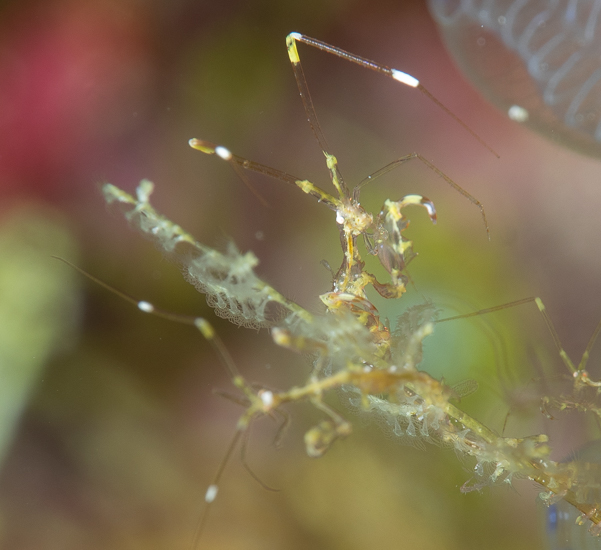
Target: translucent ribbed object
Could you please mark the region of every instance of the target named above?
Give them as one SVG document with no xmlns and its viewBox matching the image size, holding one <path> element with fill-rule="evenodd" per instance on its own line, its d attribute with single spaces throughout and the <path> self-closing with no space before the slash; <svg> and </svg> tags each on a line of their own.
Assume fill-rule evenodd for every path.
<svg viewBox="0 0 601 550">
<path fill-rule="evenodd" d="M 430 10 L 439 26 L 447 47 L 461 68 L 486 98 L 502 109 L 512 119 L 536 129 L 554 141 L 593 156 L 601 156 L 601 0 L 428 0 Z"/>
</svg>

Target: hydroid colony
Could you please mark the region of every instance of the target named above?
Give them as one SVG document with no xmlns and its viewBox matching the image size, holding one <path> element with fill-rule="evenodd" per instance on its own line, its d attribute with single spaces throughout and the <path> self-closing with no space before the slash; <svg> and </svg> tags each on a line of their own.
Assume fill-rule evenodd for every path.
<svg viewBox="0 0 601 550">
<path fill-rule="evenodd" d="M 324 418 L 304 435 L 307 454 L 318 458 L 337 440 L 350 435 L 352 428 L 348 420 L 324 402 L 324 396 L 337 389 L 346 401 L 386 426 L 391 433 L 406 440 L 442 444 L 474 459 L 474 477 L 463 486 L 466 491 L 497 483 L 510 483 L 516 476 L 530 479 L 541 485 L 543 499 L 551 503 L 563 499 L 576 508 L 595 534 L 600 530 L 601 503 L 595 494 L 599 487 L 599 465 L 577 462 L 558 463 L 551 460 L 548 437 L 542 433 L 523 438 L 503 437 L 460 409 L 456 400 L 476 385 L 457 390 L 419 369 L 423 342 L 436 328 L 438 310 L 432 303 L 407 308 L 391 329 L 365 293 L 370 285 L 385 299 L 401 299 L 409 280 L 404 269 L 414 257 L 413 244 L 404 234 L 409 222 L 405 212 L 408 206 L 421 206 L 434 224 L 437 220 L 433 201 L 412 193 L 397 200 L 386 200 L 378 214 L 366 211 L 359 201 L 363 188 L 377 177 L 412 159 L 423 163 L 480 209 L 488 231 L 483 205 L 428 161 L 416 153 L 400 158 L 350 189 L 339 171 L 336 158 L 328 151 L 301 67 L 296 43 L 305 43 L 381 73 L 432 97 L 418 81 L 409 75 L 356 56 L 294 32 L 287 37 L 287 48 L 309 123 L 322 150 L 335 192 L 331 193 L 305 180 L 235 155 L 226 148 L 198 139 L 189 140 L 192 148 L 223 158 L 245 179 L 245 169 L 261 173 L 295 186 L 332 210 L 339 231 L 343 260 L 338 270 L 332 273 L 332 288 L 320 296 L 325 311 L 317 316 L 290 300 L 256 275 L 257 257 L 251 252 L 242 253 L 231 243 L 223 253 L 198 242 L 189 233 L 157 212 L 150 203 L 153 184 L 147 180 L 140 183 L 135 197 L 109 184 L 103 186 L 106 201 L 119 204 L 127 220 L 182 267 L 185 278 L 203 293 L 217 314 L 242 327 L 270 329 L 275 345 L 312 355 L 313 369 L 305 384 L 279 392 L 249 385 L 206 319 L 182 318 L 158 310 L 147 302 L 137 302 L 139 309 L 194 324 L 215 347 L 235 386 L 240 390 L 246 410 L 239 419 L 229 455 L 252 421 L 261 416 L 284 414 L 282 407 L 291 402 L 308 401 L 320 411 Z M 591 379 L 586 369 L 587 356 L 599 331 L 598 327 L 579 365 L 574 365 L 563 349 L 540 299 L 528 299 L 473 314 L 480 314 L 531 301 L 537 305 L 552 334 L 574 385 L 570 395 L 546 397 L 543 410 L 572 408 L 599 415 L 595 400 L 601 383 Z M 377 259 L 389 276 L 383 281 L 367 271 L 362 250 Z M 224 463 L 206 494 L 208 504 L 215 499 Z"/>
</svg>

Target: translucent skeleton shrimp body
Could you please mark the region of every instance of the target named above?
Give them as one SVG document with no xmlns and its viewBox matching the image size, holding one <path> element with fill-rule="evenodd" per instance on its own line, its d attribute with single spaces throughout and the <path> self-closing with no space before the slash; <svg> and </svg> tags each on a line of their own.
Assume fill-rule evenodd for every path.
<svg viewBox="0 0 601 550">
<path fill-rule="evenodd" d="M 204 153 L 214 154 L 229 163 L 244 180 L 245 170 L 260 173 L 295 186 L 332 210 L 341 237 L 342 263 L 333 275 L 332 288 L 320 296 L 326 311 L 321 315 L 313 314 L 286 297 L 256 275 L 257 257 L 251 252 L 242 253 L 231 243 L 223 253 L 199 242 L 186 231 L 157 212 L 151 204 L 152 182 L 142 181 L 135 197 L 108 183 L 104 187 L 105 200 L 119 205 L 128 221 L 182 267 L 185 278 L 203 293 L 217 314 L 238 325 L 255 328 L 268 327 L 276 345 L 312 355 L 313 369 L 306 384 L 281 391 L 262 389 L 248 383 L 207 320 L 172 314 L 116 291 L 142 311 L 195 326 L 213 347 L 241 396 L 246 409 L 240 417 L 229 449 L 206 493 L 206 506 L 192 547 L 197 547 L 211 503 L 215 500 L 226 463 L 250 425 L 257 417 L 277 415 L 288 402 L 310 401 L 323 415 L 323 420 L 304 434 L 308 456 L 319 457 L 337 440 L 347 436 L 353 431 L 350 422 L 323 401 L 324 394 L 343 387 L 352 405 L 381 420 L 396 435 L 415 440 L 442 443 L 475 459 L 474 478 L 463 487 L 466 491 L 493 483 L 510 482 L 514 476 L 527 477 L 542 486 L 549 503 L 562 498 L 587 518 L 594 532 L 601 521 L 601 505 L 583 500 L 582 485 L 600 482 L 587 476 L 586 470 L 569 463 L 552 462 L 547 436 L 543 434 L 520 438 L 503 437 L 462 411 L 453 401 L 462 394 L 419 369 L 423 340 L 433 332 L 438 311 L 431 303 L 408 308 L 392 332 L 364 291 L 370 285 L 385 299 L 399 299 L 405 291 L 408 279 L 404 269 L 414 257 L 413 244 L 404 234 L 409 222 L 404 211 L 410 206 L 421 206 L 434 224 L 437 220 L 434 202 L 418 194 L 409 194 L 397 200 L 386 200 L 378 213 L 367 212 L 360 202 L 360 193 L 369 181 L 415 158 L 479 208 L 488 234 L 488 227 L 482 204 L 417 152 L 399 158 L 349 189 L 340 172 L 335 156 L 328 152 L 300 63 L 297 42 L 314 47 L 377 72 L 421 91 L 448 112 L 414 77 L 344 51 L 298 33 L 291 33 L 285 42 L 310 126 L 321 148 L 335 193 L 329 193 L 311 182 L 238 156 L 226 147 L 198 139 L 190 139 L 190 146 Z M 532 298 L 473 313 L 478 315 L 529 302 L 536 303 L 575 382 L 575 393 L 585 387 L 597 390 L 600 384 L 589 378 L 585 362 L 601 326 L 597 328 L 578 367 L 567 356 L 540 299 Z M 359 244 L 384 267 L 390 277 L 383 282 L 367 271 Z"/>
</svg>

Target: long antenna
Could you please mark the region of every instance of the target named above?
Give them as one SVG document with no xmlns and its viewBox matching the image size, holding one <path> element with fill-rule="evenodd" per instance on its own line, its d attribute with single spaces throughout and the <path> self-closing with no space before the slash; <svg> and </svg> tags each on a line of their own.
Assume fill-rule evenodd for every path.
<svg viewBox="0 0 601 550">
<path fill-rule="evenodd" d="M 296 32 L 288 34 L 286 41 L 288 51 L 305 109 L 314 133 L 322 149 L 326 150 L 325 139 L 318 122 L 302 69 L 295 42 L 300 42 L 384 75 L 407 86 L 418 89 L 451 117 L 496 157 L 500 158 L 497 152 L 491 147 L 473 130 L 422 85 L 418 79 L 402 71 L 383 65 L 333 46 L 321 41 Z"/>
</svg>

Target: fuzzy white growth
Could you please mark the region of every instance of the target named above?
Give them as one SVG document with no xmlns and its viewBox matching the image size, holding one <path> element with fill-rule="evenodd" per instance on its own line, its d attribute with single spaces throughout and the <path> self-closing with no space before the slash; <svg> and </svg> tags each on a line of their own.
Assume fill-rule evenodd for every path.
<svg viewBox="0 0 601 550">
<path fill-rule="evenodd" d="M 140 310 L 147 313 L 151 313 L 155 310 L 154 306 L 150 303 L 146 301 L 139 301 L 137 305 Z"/>
<path fill-rule="evenodd" d="M 215 309 L 217 315 L 242 326 L 256 328 L 269 325 L 267 307 L 270 300 L 270 288 L 263 284 L 253 271 L 259 261 L 252 252 L 241 254 L 234 245 L 230 243 L 225 254 L 212 250 L 196 258 L 189 260 L 184 267 L 184 277 L 201 292 L 206 294 L 208 304 Z"/>
<path fill-rule="evenodd" d="M 117 202 L 131 206 L 124 214 L 128 221 L 162 248 L 166 253 L 171 254 L 175 252 L 175 248 L 182 242 L 186 242 L 192 245 L 196 245 L 195 240 L 180 227 L 157 213 L 151 205 L 149 201 L 153 188 L 152 182 L 143 179 L 136 191 L 138 200 L 111 184 L 103 185 L 103 192 L 107 203 Z"/>
<path fill-rule="evenodd" d="M 231 160 L 232 156 L 232 154 L 226 147 L 222 146 L 217 146 L 215 149 L 215 154 L 217 154 L 222 159 L 227 161 Z"/>
<path fill-rule="evenodd" d="M 411 87 L 417 87 L 419 84 L 419 80 L 408 74 L 401 71 L 395 69 L 391 69 L 391 76 L 396 80 Z"/>
<path fill-rule="evenodd" d="M 218 493 L 219 489 L 217 485 L 213 484 L 210 484 L 208 488 L 205 495 L 205 502 L 208 503 L 212 503 L 215 499 Z"/>
<path fill-rule="evenodd" d="M 291 328 L 291 332 L 324 343 L 327 349 L 327 354 L 331 362 L 328 368 L 331 372 L 345 367 L 351 362 L 361 362 L 361 358 L 372 358 L 375 351 L 375 346 L 369 330 L 353 314 L 340 314 L 316 318 L 311 325 L 299 326 L 295 325 Z"/>
<path fill-rule="evenodd" d="M 417 395 L 409 395 L 402 387 L 395 395 L 396 403 L 372 395 L 368 396 L 368 402 L 367 411 L 382 419 L 385 427 L 390 427 L 395 435 L 402 437 L 409 436 L 410 440 L 406 443 L 421 445 L 421 441 L 428 441 L 434 443 L 444 440 L 444 429 L 441 433 L 441 427 L 446 425 L 446 416 L 444 412 L 437 404 L 428 402 Z"/>
<path fill-rule="evenodd" d="M 108 203 L 116 202 L 130 207 L 124 211 L 129 222 L 154 242 L 167 254 L 181 264 L 187 280 L 206 296 L 208 304 L 215 309 L 217 315 L 227 319 L 236 324 L 250 328 L 270 327 L 273 323 L 269 318 L 268 303 L 275 301 L 274 296 L 283 303 L 276 291 L 256 276 L 254 269 L 258 264 L 258 260 L 252 252 L 241 254 L 233 244 L 228 245 L 226 252 L 222 253 L 199 243 L 188 233 L 179 226 L 158 213 L 149 202 L 153 186 L 151 182 L 144 180 L 137 189 L 137 199 L 110 184 L 103 186 L 103 192 Z M 216 152 L 225 158 L 229 152 L 224 148 L 217 148 Z M 137 306 L 144 311 L 148 311 L 149 305 L 142 303 Z"/>
</svg>

